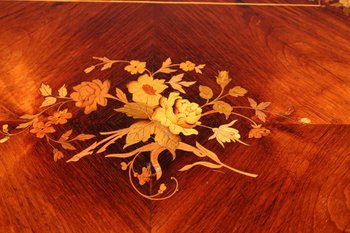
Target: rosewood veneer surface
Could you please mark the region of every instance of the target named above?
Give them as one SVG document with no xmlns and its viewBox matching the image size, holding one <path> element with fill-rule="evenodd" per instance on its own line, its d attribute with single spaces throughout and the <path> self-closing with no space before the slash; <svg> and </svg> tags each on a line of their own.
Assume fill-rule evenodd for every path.
<svg viewBox="0 0 350 233">
<path fill-rule="evenodd" d="M 308 117 L 313 123 L 305 125 L 274 118 L 265 125 L 273 132 L 260 140 L 247 140 L 250 146 L 231 143 L 224 148 L 212 140 L 205 145 L 218 154 L 225 163 L 260 175 L 255 179 L 242 176 L 223 169 L 217 170 L 198 167 L 184 173 L 177 171 L 184 165 L 197 160 L 188 153 L 178 154 L 174 162 L 169 155 L 162 158 L 163 176 L 159 182 L 167 182 L 173 175 L 180 181 L 179 192 L 169 199 L 162 201 L 150 201 L 138 195 L 130 185 L 126 173 L 121 171 L 119 159 L 107 159 L 97 155 L 84 158 L 77 163 L 54 162 L 49 146 L 28 133 L 18 135 L 5 144 L 0 144 L 0 232 L 158 232 L 350 232 L 350 60 L 350 18 L 337 9 L 302 7 L 276 7 L 188 5 L 169 5 L 102 3 L 6 2 L 0 3 L 0 122 L 4 123 L 26 112 L 34 112 L 41 104 L 39 89 L 41 82 L 49 83 L 56 90 L 64 84 L 68 87 L 96 78 L 112 80 L 112 90 L 129 82 L 127 73 L 120 68 L 106 70 L 104 73 L 84 74 L 83 70 L 92 64 L 92 56 L 146 61 L 155 69 L 169 56 L 175 61 L 191 60 L 197 64 L 207 64 L 202 75 L 193 74 L 194 79 L 200 84 L 209 86 L 218 91 L 214 78 L 219 69 L 229 70 L 234 83 L 248 89 L 251 97 L 264 101 L 272 101 L 270 111 L 283 112 L 293 105 L 295 118 Z M 129 121 L 114 112 L 112 107 L 87 115 L 80 113 L 68 124 L 76 131 L 96 133 L 121 127 Z M 152 193 L 153 184 L 142 187 L 143 191 Z M 203 143 L 207 138 L 202 135 L 195 139 Z M 121 150 L 122 146 L 116 145 L 108 150 Z M 78 149 L 84 149 L 88 144 L 82 143 Z M 220 122 L 225 118 L 210 118 Z M 199 100 L 194 93 L 193 100 Z"/>
</svg>

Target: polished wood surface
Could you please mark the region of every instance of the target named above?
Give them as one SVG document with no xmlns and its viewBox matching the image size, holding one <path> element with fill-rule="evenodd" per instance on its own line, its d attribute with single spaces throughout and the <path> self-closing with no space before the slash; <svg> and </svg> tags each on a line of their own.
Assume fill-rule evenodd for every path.
<svg viewBox="0 0 350 233">
<path fill-rule="evenodd" d="M 162 158 L 163 176 L 158 183 L 167 182 L 173 175 L 179 179 L 179 192 L 170 199 L 162 201 L 150 201 L 139 196 L 130 186 L 127 175 L 121 171 L 119 159 L 106 159 L 101 156 L 86 157 L 77 163 L 53 162 L 50 147 L 28 133 L 18 135 L 5 144 L 0 144 L 0 232 L 228 232 L 350 232 L 350 127 L 350 76 L 350 17 L 345 16 L 339 8 L 201 6 L 95 3 L 60 3 L 0 2 L 0 123 L 11 123 L 24 113 L 34 113 L 41 104 L 39 89 L 41 82 L 49 83 L 56 90 L 64 84 L 71 87 L 83 81 L 97 78 L 111 80 L 113 89 L 128 83 L 127 74 L 121 69 L 114 68 L 101 73 L 84 74 L 83 70 L 91 65 L 93 56 L 145 60 L 155 69 L 168 57 L 178 61 L 189 60 L 207 65 L 202 75 L 192 75 L 198 83 L 210 86 L 216 91 L 215 76 L 218 70 L 225 69 L 230 72 L 235 84 L 245 87 L 254 99 L 273 102 L 269 110 L 282 113 L 291 106 L 295 108 L 294 118 L 309 117 L 313 122 L 309 125 L 301 125 L 289 120 L 273 117 L 265 124 L 272 131 L 271 135 L 260 140 L 247 139 L 249 147 L 238 144 L 230 144 L 223 149 L 215 142 L 207 142 L 206 146 L 217 153 L 224 162 L 235 167 L 259 174 L 259 178 L 253 179 L 223 170 L 211 170 L 201 166 L 182 173 L 177 170 L 196 159 L 188 153 L 179 154 L 174 162 L 169 155 Z M 68 125 L 79 132 L 92 133 L 119 128 L 131 121 L 113 112 L 113 106 L 86 116 L 81 111 Z M 122 145 L 114 145 L 109 151 L 122 151 Z M 157 183 L 142 187 L 146 194 Z M 200 136 L 194 139 L 202 143 L 207 137 Z M 221 122 L 225 119 L 207 117 L 213 121 Z M 79 149 L 85 148 L 89 143 L 80 143 Z M 200 101 L 196 94 L 192 100 Z"/>
<path fill-rule="evenodd" d="M 168 200 L 154 203 L 152 214 L 153 225 L 152 232 L 187 232 L 191 231 L 200 232 L 346 232 L 349 219 L 349 195 L 349 128 L 345 126 L 306 126 L 284 125 L 282 126 L 273 126 L 273 139 L 252 143 L 250 147 L 251 152 L 244 148 L 237 146 L 224 150 L 217 146 L 217 151 L 221 152 L 225 162 L 236 167 L 245 168 L 255 168 L 255 172 L 260 174 L 258 178 L 254 179 L 244 177 L 224 171 L 207 171 L 204 167 L 185 173 L 179 174 L 179 181 L 182 185 L 179 194 Z M 167 170 L 175 171 L 187 163 L 190 158 L 185 158 L 178 162 L 169 164 Z M 175 175 L 174 171 L 169 175 Z"/>
</svg>

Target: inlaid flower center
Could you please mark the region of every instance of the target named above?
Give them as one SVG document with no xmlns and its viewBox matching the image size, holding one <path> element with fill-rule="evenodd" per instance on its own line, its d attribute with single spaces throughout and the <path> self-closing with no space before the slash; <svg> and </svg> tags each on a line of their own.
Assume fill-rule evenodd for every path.
<svg viewBox="0 0 350 233">
<path fill-rule="evenodd" d="M 156 94 L 156 90 L 151 86 L 147 84 L 144 84 L 142 87 L 142 88 L 145 92 L 146 93 L 150 95 L 154 95 Z"/>
</svg>

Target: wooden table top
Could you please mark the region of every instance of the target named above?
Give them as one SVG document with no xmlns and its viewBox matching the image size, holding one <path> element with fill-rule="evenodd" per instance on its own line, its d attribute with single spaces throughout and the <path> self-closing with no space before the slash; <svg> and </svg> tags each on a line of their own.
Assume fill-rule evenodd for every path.
<svg viewBox="0 0 350 233">
<path fill-rule="evenodd" d="M 2 129 L 0 151 L 0 232 L 8 233 L 29 232 L 158 232 L 350 232 L 350 30 L 349 1 L 273 1 L 258 1 L 276 6 L 251 5 L 237 6 L 232 1 L 172 2 L 81 2 L 0 1 L 0 125 Z M 110 146 L 105 150 L 98 151 L 109 138 Z M 233 169 L 250 173 L 243 176 Z M 294 6 L 277 6 L 279 4 L 298 4 Z M 215 98 L 223 90 L 223 98 Z M 201 163 L 187 170 L 195 162 Z"/>
</svg>

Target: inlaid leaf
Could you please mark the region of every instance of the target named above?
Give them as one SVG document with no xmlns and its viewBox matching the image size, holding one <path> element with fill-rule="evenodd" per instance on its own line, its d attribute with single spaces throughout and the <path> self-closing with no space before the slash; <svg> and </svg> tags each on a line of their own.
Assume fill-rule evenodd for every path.
<svg viewBox="0 0 350 233">
<path fill-rule="evenodd" d="M 126 137 L 126 143 L 124 147 L 125 148 L 129 146 L 137 143 L 143 141 L 141 142 L 146 142 L 154 132 L 155 130 L 155 126 L 153 122 L 149 121 L 140 121 L 138 122 L 133 124 L 129 127 L 129 131 Z"/>
<path fill-rule="evenodd" d="M 202 74 L 201 68 L 202 70 L 205 66 L 205 64 L 199 64 L 201 65 L 197 65 L 195 68 L 195 72 L 198 73 Z"/>
<path fill-rule="evenodd" d="M 184 75 L 183 73 L 181 74 L 180 74 L 173 76 L 172 77 L 169 81 L 168 83 L 170 84 L 172 88 L 179 91 L 180 92 L 185 94 L 186 93 L 184 89 L 183 90 L 183 86 L 186 87 L 188 87 L 197 82 L 195 81 L 189 82 L 185 81 L 181 81 Z"/>
<path fill-rule="evenodd" d="M 155 143 L 151 143 L 146 145 L 145 145 L 134 150 L 130 152 L 124 153 L 119 153 L 106 155 L 105 157 L 110 157 L 123 158 L 127 158 L 132 156 L 138 153 L 142 153 L 143 152 L 157 150 L 155 149 L 160 148 L 158 147 L 160 146 Z"/>
<path fill-rule="evenodd" d="M 69 130 L 63 134 L 61 136 L 59 140 L 60 141 L 64 141 L 68 140 L 73 131 L 71 130 L 73 129 Z"/>
<path fill-rule="evenodd" d="M 263 122 L 266 122 L 266 117 L 267 117 L 265 113 L 259 110 L 255 110 L 255 114 L 258 118 L 259 119 Z"/>
<path fill-rule="evenodd" d="M 223 101 L 215 101 L 213 107 L 214 110 L 225 115 L 227 120 L 229 116 L 230 116 L 233 109 L 233 107 L 229 104 Z"/>
<path fill-rule="evenodd" d="M 172 64 L 172 62 L 170 58 L 168 58 L 162 63 L 162 67 L 158 70 L 158 72 L 165 73 L 171 73 L 176 71 L 176 69 L 172 69 L 168 67 Z"/>
<path fill-rule="evenodd" d="M 67 96 L 67 87 L 66 89 L 65 85 L 64 85 L 58 90 L 59 96 L 60 97 L 62 98 Z"/>
<path fill-rule="evenodd" d="M 52 90 L 50 86 L 43 83 L 42 82 L 40 89 L 40 93 L 41 91 L 42 96 L 51 96 L 52 94 Z"/>
<path fill-rule="evenodd" d="M 162 68 L 168 67 L 168 66 L 172 64 L 171 58 L 167 58 L 162 64 Z"/>
<path fill-rule="evenodd" d="M 180 74 L 172 76 L 168 83 L 177 83 L 181 81 L 184 76 L 184 73 L 180 73 Z"/>
<path fill-rule="evenodd" d="M 196 83 L 196 81 L 181 81 L 179 84 L 183 86 L 188 87 Z"/>
<path fill-rule="evenodd" d="M 163 126 L 157 122 L 147 121 L 142 121 L 135 123 L 129 127 L 129 131 L 126 137 L 126 143 L 124 148 L 142 141 L 143 142 L 147 142 L 154 133 L 154 138 L 155 142 L 160 146 L 166 148 L 172 152 L 175 151 L 181 139 L 176 135 L 172 134 L 169 129 Z"/>
<path fill-rule="evenodd" d="M 201 98 L 208 100 L 212 98 L 213 96 L 213 92 L 211 88 L 207 86 L 200 85 L 199 88 L 199 92 L 200 92 L 199 94 Z"/>
<path fill-rule="evenodd" d="M 91 139 L 95 137 L 95 135 L 91 134 L 80 134 L 73 139 L 73 140 L 84 141 Z"/>
<path fill-rule="evenodd" d="M 270 102 L 262 102 L 258 104 L 257 103 L 256 101 L 251 98 L 248 98 L 248 100 L 252 108 L 256 110 L 264 110 L 272 103 Z"/>
<path fill-rule="evenodd" d="M 270 102 L 262 102 L 260 103 L 259 103 L 257 107 L 255 108 L 259 110 L 264 110 L 272 103 Z"/>
<path fill-rule="evenodd" d="M 104 139 L 108 141 L 95 153 L 101 153 L 105 151 L 109 146 L 115 143 L 115 141 L 116 141 L 124 136 L 129 132 L 129 128 L 125 128 L 116 131 L 108 132 L 100 132 L 101 135 L 110 135 L 112 136 L 106 139 Z"/>
<path fill-rule="evenodd" d="M 111 145 L 115 143 L 118 139 L 122 137 L 123 136 L 119 136 L 117 137 L 116 137 L 109 141 L 105 144 L 98 150 L 97 150 L 96 154 L 98 154 L 106 151 L 107 148 Z"/>
<path fill-rule="evenodd" d="M 156 122 L 154 122 L 155 126 L 154 130 L 155 137 L 154 139 L 157 144 L 166 148 L 174 155 L 177 147 L 179 145 L 180 139 L 178 135 L 175 135 L 170 132 L 169 129 Z"/>
<path fill-rule="evenodd" d="M 128 102 L 128 100 L 125 93 L 120 89 L 118 88 L 116 88 L 116 95 L 120 101 L 121 100 L 123 103 L 127 104 Z"/>
<path fill-rule="evenodd" d="M 139 103 L 127 103 L 121 108 L 115 109 L 115 111 L 124 113 L 128 116 L 132 117 L 135 119 L 148 119 L 152 116 L 153 112 L 153 108 L 147 105 Z"/>
<path fill-rule="evenodd" d="M 94 70 L 95 68 L 95 66 L 91 66 L 87 68 L 83 71 L 86 73 L 87 74 Z"/>
<path fill-rule="evenodd" d="M 112 66 L 115 61 L 108 59 L 110 58 L 104 57 L 94 57 L 92 58 L 100 61 L 104 64 L 103 65 L 101 68 L 101 71 L 103 71 L 112 67 Z M 94 66 L 92 66 L 86 69 L 86 70 L 90 68 L 92 68 L 91 70 L 87 70 L 90 72 L 96 67 Z M 89 72 L 85 72 L 87 73 Z"/>
<path fill-rule="evenodd" d="M 162 68 L 160 71 L 160 72 L 165 73 L 172 73 L 177 71 L 178 70 L 167 68 Z"/>
<path fill-rule="evenodd" d="M 44 101 L 43 102 L 40 107 L 45 107 L 50 106 L 56 103 L 57 99 L 54 97 L 46 97 Z"/>
<path fill-rule="evenodd" d="M 251 98 L 248 98 L 250 105 L 255 111 L 255 115 L 263 122 L 267 121 L 266 120 L 266 114 L 262 111 L 264 110 L 272 103 L 270 102 L 262 102 L 258 104 L 257 103 L 256 101 Z"/>
<path fill-rule="evenodd" d="M 76 149 L 71 143 L 65 142 L 61 142 L 61 145 L 64 149 L 69 150 L 76 150 Z"/>
<path fill-rule="evenodd" d="M 183 142 L 179 142 L 179 144 L 177 148 L 179 150 L 181 150 L 194 153 L 196 155 L 199 157 L 206 157 L 206 156 L 202 151 L 197 148 L 193 146 Z"/>
<path fill-rule="evenodd" d="M 66 161 L 67 163 L 72 162 L 76 162 L 80 160 L 82 158 L 86 156 L 91 155 L 93 154 L 93 150 L 99 145 L 97 144 L 99 143 L 95 142 L 87 148 L 75 155 L 73 157 Z"/>
<path fill-rule="evenodd" d="M 32 119 L 36 117 L 36 115 L 26 114 L 23 115 L 19 117 L 22 119 Z"/>
<path fill-rule="evenodd" d="M 33 124 L 33 121 L 29 121 L 29 122 L 22 123 L 17 126 L 16 129 L 21 129 L 26 128 Z"/>
<path fill-rule="evenodd" d="M 106 57 L 93 57 L 93 59 L 101 61 L 105 63 L 108 63 L 113 62 L 113 61 Z"/>
<path fill-rule="evenodd" d="M 248 91 L 240 86 L 236 86 L 232 88 L 229 91 L 229 95 L 233 96 L 234 97 L 244 96 Z"/>
<path fill-rule="evenodd" d="M 256 109 L 257 105 L 257 102 L 253 99 L 248 97 L 248 102 L 249 100 L 250 106 L 254 109 Z"/>
<path fill-rule="evenodd" d="M 196 146 L 202 153 L 204 155 L 208 157 L 217 162 L 220 162 L 220 160 L 217 155 L 213 152 L 207 149 L 203 146 L 200 143 L 196 142 Z"/>
<path fill-rule="evenodd" d="M 195 166 L 199 166 L 197 165 L 203 166 L 214 169 L 218 169 L 222 167 L 222 165 L 212 163 L 208 162 L 200 161 L 202 162 L 196 162 L 192 164 L 187 165 L 180 169 L 179 171 L 186 171 L 194 167 Z"/>
<path fill-rule="evenodd" d="M 5 136 L 5 137 L 0 139 L 0 143 L 4 143 L 10 139 L 10 137 L 9 136 Z"/>
<path fill-rule="evenodd" d="M 105 63 L 101 68 L 101 72 L 102 71 L 106 70 L 112 67 L 113 63 L 111 62 L 107 62 L 109 63 Z"/>
</svg>

